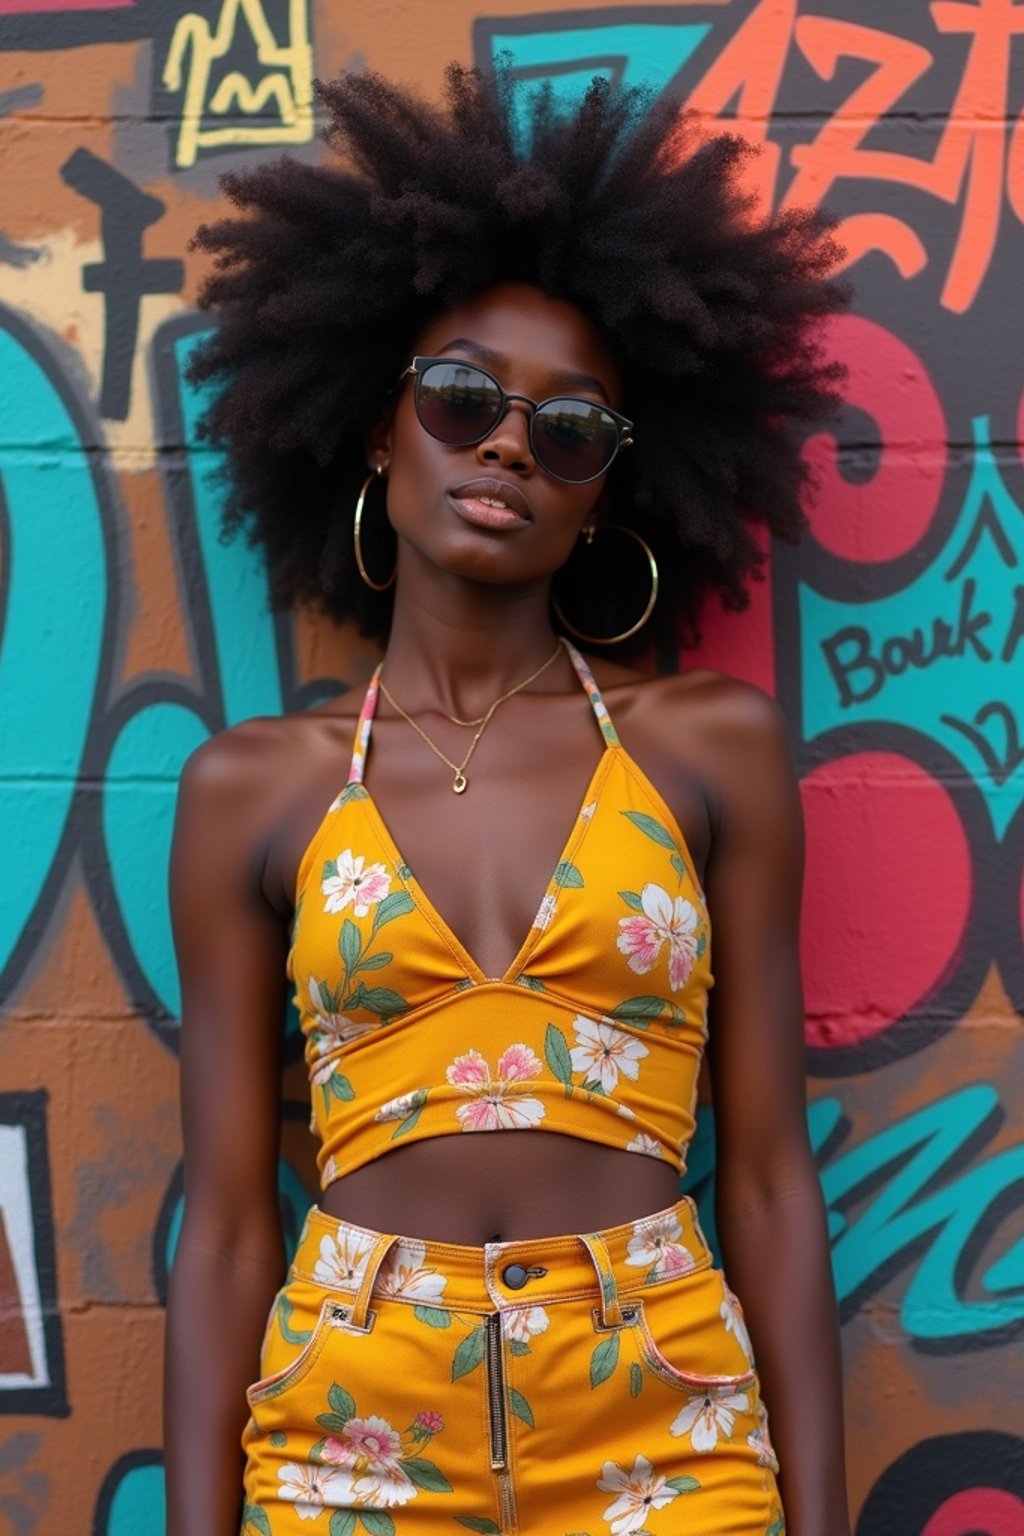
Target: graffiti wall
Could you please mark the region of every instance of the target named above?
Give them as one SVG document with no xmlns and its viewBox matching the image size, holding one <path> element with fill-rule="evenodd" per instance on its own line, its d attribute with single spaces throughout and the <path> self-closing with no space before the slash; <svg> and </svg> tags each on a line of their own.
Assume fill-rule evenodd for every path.
<svg viewBox="0 0 1024 1536">
<path fill-rule="evenodd" d="M 749 0 L 479 12 L 480 0 L 379 7 L 366 0 L 0 0 L 0 996 L 0 1527 L 17 1535 L 89 1529 L 97 1536 L 161 1533 L 160 1359 L 166 1279 L 182 1208 L 176 1062 L 178 999 L 164 887 L 176 783 L 184 757 L 209 734 L 251 714 L 290 710 L 369 675 L 370 648 L 311 621 L 268 617 L 260 567 L 242 547 L 223 547 L 183 369 L 201 328 L 189 232 L 216 208 L 218 173 L 267 153 L 319 157 L 310 80 L 365 61 L 434 90 L 448 57 L 488 61 L 509 49 L 519 74 L 573 93 L 595 72 L 649 82 L 763 146 L 748 174 L 765 207 L 829 203 L 840 215 L 858 302 L 832 336 L 851 373 L 843 423 L 807 444 L 821 484 L 804 546 L 777 554 L 746 615 L 711 615 L 700 659 L 756 681 L 781 699 L 796 743 L 809 834 L 804 935 L 810 1126 L 830 1215 L 844 1330 L 852 1507 L 858 1536 L 1019 1536 L 1024 1529 L 1024 1132 L 1020 1115 L 1024 1072 L 1024 305 L 1024 4 L 1009 0 Z M 291 1037 L 280 1175 L 281 1199 L 293 1235 L 311 1173 L 302 1070 Z M 711 1119 L 705 1115 L 690 1177 L 706 1208 L 713 1180 Z"/>
</svg>

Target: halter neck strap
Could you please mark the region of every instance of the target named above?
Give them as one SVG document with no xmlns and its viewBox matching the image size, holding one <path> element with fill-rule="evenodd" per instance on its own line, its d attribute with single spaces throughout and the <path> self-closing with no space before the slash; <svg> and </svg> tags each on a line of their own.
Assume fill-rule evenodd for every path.
<svg viewBox="0 0 1024 1536">
<path fill-rule="evenodd" d="M 376 668 L 370 680 L 357 723 L 347 784 L 362 784 L 367 751 L 379 694 L 383 660 Z M 606 745 L 613 748 L 620 745 L 619 737 L 589 667 L 580 653 L 566 637 L 562 635 L 561 640 L 587 696 Z"/>
</svg>

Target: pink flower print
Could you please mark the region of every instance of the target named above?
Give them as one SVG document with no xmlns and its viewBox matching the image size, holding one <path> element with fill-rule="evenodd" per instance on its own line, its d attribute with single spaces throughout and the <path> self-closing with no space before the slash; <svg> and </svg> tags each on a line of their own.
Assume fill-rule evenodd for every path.
<svg viewBox="0 0 1024 1536">
<path fill-rule="evenodd" d="M 736 1414 L 748 1410 L 748 1394 L 720 1388 L 709 1388 L 704 1392 L 691 1397 L 674 1419 L 668 1430 L 671 1435 L 678 1437 L 688 1434 L 694 1450 L 703 1454 L 712 1452 L 718 1443 L 719 1435 L 727 1439 L 732 1436 Z"/>
<path fill-rule="evenodd" d="M 327 897 L 324 908 L 325 912 L 333 914 L 340 912 L 351 903 L 355 917 L 362 917 L 387 896 L 390 889 L 391 878 L 382 862 L 365 866 L 364 855 L 354 856 L 350 849 L 345 849 L 334 862 L 335 873 L 325 875 L 321 882 L 322 893 Z"/>
<path fill-rule="evenodd" d="M 576 1043 L 570 1052 L 572 1071 L 582 1073 L 588 1081 L 599 1081 L 604 1092 L 608 1095 L 616 1088 L 620 1071 L 631 1080 L 637 1079 L 640 1060 L 649 1054 L 648 1047 L 626 1032 L 616 1028 L 609 1022 L 597 1022 L 578 1014 L 573 1021 Z"/>
<path fill-rule="evenodd" d="M 677 1497 L 677 1490 L 670 1487 L 665 1477 L 655 1473 L 651 1462 L 641 1454 L 637 1454 L 632 1470 L 628 1473 L 609 1460 L 604 1463 L 601 1476 L 596 1485 L 600 1491 L 615 1493 L 618 1497 L 603 1511 L 603 1519 L 610 1524 L 612 1536 L 630 1536 L 645 1529 L 651 1512 L 665 1507 Z"/>
<path fill-rule="evenodd" d="M 348 1420 L 339 1437 L 327 1437 L 321 1449 L 322 1460 L 338 1466 L 353 1468 L 363 1472 L 393 1465 L 399 1461 L 401 1453 L 401 1437 L 384 1418 L 374 1415 L 363 1418 L 355 1417 Z"/>
<path fill-rule="evenodd" d="M 471 1097 L 471 1101 L 455 1110 L 463 1130 L 473 1131 L 532 1128 L 544 1117 L 545 1107 L 541 1101 L 526 1094 L 517 1084 L 536 1079 L 542 1071 L 540 1060 L 526 1044 L 512 1044 L 501 1054 L 493 1078 L 486 1059 L 473 1049 L 458 1058 L 447 1068 L 446 1077 L 450 1084 Z"/>
<path fill-rule="evenodd" d="M 650 882 L 644 885 L 640 897 L 643 913 L 619 920 L 618 950 L 626 956 L 629 966 L 636 974 L 645 975 L 651 971 L 659 956 L 664 943 L 668 943 L 669 984 L 672 990 L 679 990 L 689 977 L 696 951 L 698 914 L 692 903 L 682 897 L 672 897 L 660 886 Z"/>
<path fill-rule="evenodd" d="M 444 1428 L 444 1421 L 441 1415 L 435 1411 L 429 1410 L 423 1410 L 416 1415 L 416 1422 L 432 1434 L 440 1433 Z"/>
<path fill-rule="evenodd" d="M 633 1224 L 633 1232 L 627 1246 L 627 1264 L 649 1269 L 651 1279 L 660 1279 L 687 1273 L 695 1267 L 693 1257 L 681 1240 L 682 1228 L 674 1213 L 669 1211 L 655 1216 L 641 1219 Z"/>
</svg>

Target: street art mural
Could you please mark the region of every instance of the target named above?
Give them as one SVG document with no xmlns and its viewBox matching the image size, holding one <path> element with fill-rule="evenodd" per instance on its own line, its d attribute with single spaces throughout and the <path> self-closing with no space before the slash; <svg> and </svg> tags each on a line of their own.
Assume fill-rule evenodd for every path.
<svg viewBox="0 0 1024 1536">
<path fill-rule="evenodd" d="M 218 207 L 217 173 L 267 153 L 317 158 L 311 79 L 363 62 L 434 88 L 446 58 L 511 58 L 517 76 L 571 94 L 596 72 L 648 84 L 761 147 L 746 174 L 764 208 L 826 202 L 838 213 L 858 300 L 829 341 L 851 368 L 842 422 L 805 445 L 819 481 L 803 546 L 776 552 L 744 615 L 710 614 L 698 660 L 751 679 L 781 699 L 797 753 L 809 836 L 803 946 L 811 1130 L 829 1211 L 845 1350 L 852 1515 L 857 1536 L 1020 1536 L 1024 1528 L 1024 1133 L 1020 1127 L 1024 1074 L 1024 305 L 1024 0 L 772 0 L 585 8 L 391 7 L 386 28 L 369 0 L 338 7 L 290 0 L 0 0 L 0 749 L 0 1416 L 0 1518 L 15 1535 L 88 1528 L 97 1536 L 161 1534 L 161 1313 L 182 1210 L 176 1059 L 179 1002 L 164 889 L 176 784 L 184 758 L 209 734 L 250 715 L 294 710 L 367 677 L 374 656 L 365 641 L 267 613 L 260 565 L 244 548 L 219 543 L 210 453 L 194 441 L 199 402 L 181 382 L 202 327 L 188 235 Z M 296 1235 L 313 1171 L 294 1021 L 286 1019 L 280 1195 L 288 1235 Z M 713 1233 L 713 1111 L 705 1108 L 688 1178 Z"/>
</svg>

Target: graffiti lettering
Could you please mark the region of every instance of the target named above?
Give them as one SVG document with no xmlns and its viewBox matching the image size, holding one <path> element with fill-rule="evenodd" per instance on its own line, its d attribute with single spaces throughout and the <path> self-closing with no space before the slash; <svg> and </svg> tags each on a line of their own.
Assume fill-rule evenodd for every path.
<svg viewBox="0 0 1024 1536">
<path fill-rule="evenodd" d="M 123 421 L 129 411 L 131 372 L 138 331 L 140 299 L 145 294 L 178 293 L 182 284 L 185 264 L 178 258 L 152 259 L 141 256 L 142 231 L 162 217 L 166 205 L 159 198 L 142 192 L 126 177 L 87 150 L 79 148 L 60 169 L 64 180 L 82 195 L 100 206 L 105 259 L 82 268 L 83 286 L 87 292 L 101 293 L 105 300 L 105 336 L 99 407 L 102 416 Z"/>
<path fill-rule="evenodd" d="M 184 94 L 175 160 L 181 169 L 194 164 L 201 150 L 240 146 L 308 142 L 313 136 L 312 95 L 313 58 L 305 0 L 288 0 L 287 41 L 279 44 L 261 0 L 225 0 L 215 25 L 198 13 L 182 14 L 174 28 L 164 66 L 162 83 L 169 92 Z M 242 44 L 245 27 L 265 72 L 255 84 L 238 69 L 229 70 L 214 84 L 214 67 L 229 60 L 233 50 Z M 276 107 L 276 118 L 266 121 L 269 105 Z M 204 121 L 206 117 L 223 120 L 215 127 Z M 248 121 L 224 122 L 232 114 Z"/>
</svg>

